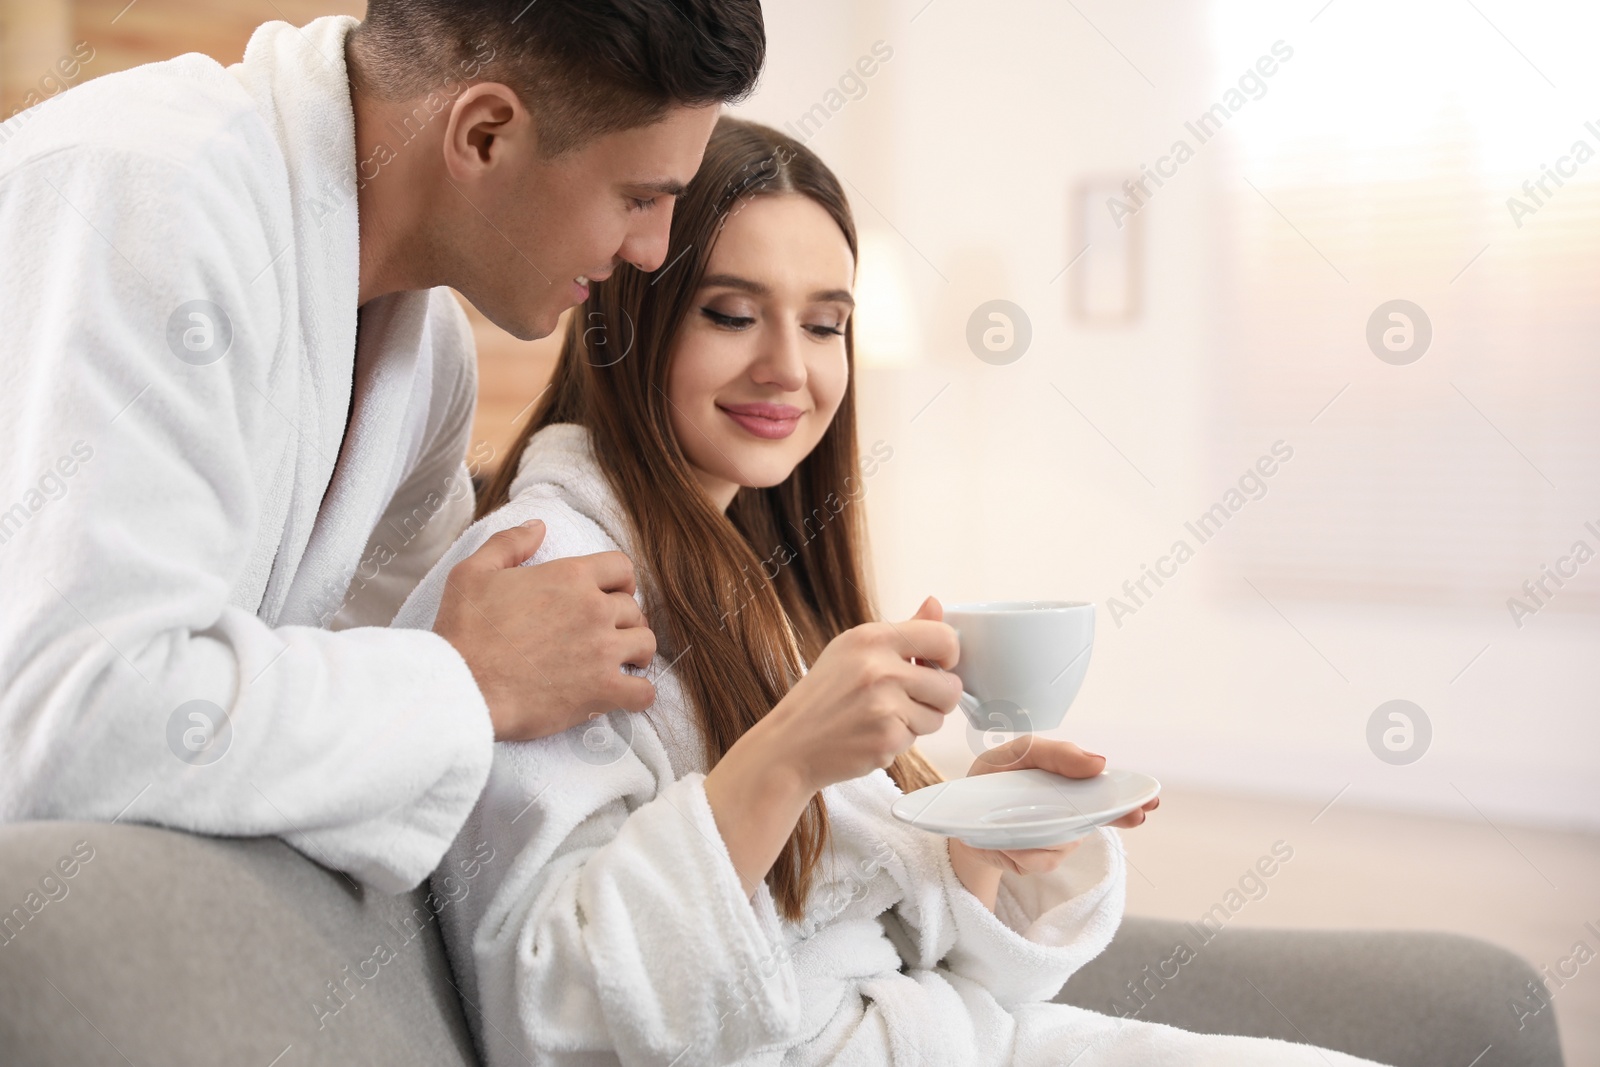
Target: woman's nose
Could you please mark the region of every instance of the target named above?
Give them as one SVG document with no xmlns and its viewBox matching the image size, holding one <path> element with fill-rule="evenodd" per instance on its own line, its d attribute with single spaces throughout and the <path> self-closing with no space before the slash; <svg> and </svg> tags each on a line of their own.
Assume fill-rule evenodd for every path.
<svg viewBox="0 0 1600 1067">
<path fill-rule="evenodd" d="M 795 391 L 803 387 L 807 379 L 807 373 L 802 351 L 799 346 L 798 327 L 793 324 L 787 324 L 773 335 L 763 339 L 762 350 L 751 370 L 751 377 L 759 384 L 775 386 L 786 392 Z"/>
</svg>

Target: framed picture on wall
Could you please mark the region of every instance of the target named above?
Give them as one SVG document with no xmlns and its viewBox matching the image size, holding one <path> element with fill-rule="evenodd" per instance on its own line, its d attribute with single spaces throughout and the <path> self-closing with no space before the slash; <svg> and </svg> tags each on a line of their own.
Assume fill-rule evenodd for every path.
<svg viewBox="0 0 1600 1067">
<path fill-rule="evenodd" d="M 1071 188 L 1069 203 L 1069 257 L 1078 257 L 1070 272 L 1067 290 L 1071 319 L 1089 325 L 1128 325 L 1138 320 L 1142 310 L 1142 227 L 1139 212 L 1128 210 L 1129 200 L 1125 186 L 1131 179 L 1122 174 L 1085 177 Z"/>
</svg>

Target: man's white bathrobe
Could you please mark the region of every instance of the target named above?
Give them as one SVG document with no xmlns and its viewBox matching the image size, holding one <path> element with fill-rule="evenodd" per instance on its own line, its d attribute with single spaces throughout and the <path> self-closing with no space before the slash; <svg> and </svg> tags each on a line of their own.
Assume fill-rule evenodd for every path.
<svg viewBox="0 0 1600 1067">
<path fill-rule="evenodd" d="M 464 462 L 475 400 L 475 351 L 463 312 L 446 289 L 381 297 L 359 310 L 354 124 L 343 51 L 354 18 L 323 18 L 301 28 L 269 22 L 251 37 L 243 62 L 226 68 L 197 53 L 92 80 L 0 125 L 0 820 L 67 818 L 145 822 L 222 835 L 281 835 L 310 856 L 389 892 L 419 884 L 435 866 L 477 798 L 493 757 L 489 713 L 462 658 L 435 634 L 386 628 L 399 603 L 471 518 L 471 493 Z M 227 712 L 224 730 L 191 715 L 200 700 Z M 195 300 L 211 302 L 210 323 L 189 317 Z"/>
<path fill-rule="evenodd" d="M 652 668 L 658 699 L 642 716 L 617 712 L 547 740 L 497 745 L 487 790 L 433 880 L 434 892 L 453 903 L 441 912 L 442 930 L 480 1048 L 490 1065 L 721 1064 L 1001 1065 L 1285 1065 L 1352 1067 L 1369 1061 L 1278 1041 L 1196 1035 L 1158 1024 L 1118 1019 L 1050 1001 L 1073 972 L 1105 949 L 1121 919 L 1125 865 L 1116 831 L 1099 829 L 1050 876 L 1004 877 L 994 914 L 962 887 L 950 864 L 945 840 L 897 821 L 888 810 L 900 792 L 883 771 L 825 789 L 834 847 L 800 924 L 781 921 L 765 885 L 747 900 L 707 803 L 698 733 L 670 664 L 694 651 L 661 647 Z M 536 435 L 523 455 L 509 504 L 471 527 L 406 601 L 394 625 L 428 626 L 437 607 L 446 569 L 497 531 L 539 517 L 549 528 L 537 560 L 631 547 L 631 532 L 578 426 L 555 424 Z"/>
</svg>

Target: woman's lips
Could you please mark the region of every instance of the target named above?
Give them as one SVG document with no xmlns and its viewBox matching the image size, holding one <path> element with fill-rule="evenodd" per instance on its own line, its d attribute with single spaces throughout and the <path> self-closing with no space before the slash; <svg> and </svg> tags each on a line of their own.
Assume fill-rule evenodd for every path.
<svg viewBox="0 0 1600 1067">
<path fill-rule="evenodd" d="M 801 409 L 787 405 L 764 403 L 718 404 L 719 408 L 741 427 L 754 436 L 770 440 L 782 439 L 791 435 L 797 427 L 799 419 L 804 413 Z"/>
</svg>

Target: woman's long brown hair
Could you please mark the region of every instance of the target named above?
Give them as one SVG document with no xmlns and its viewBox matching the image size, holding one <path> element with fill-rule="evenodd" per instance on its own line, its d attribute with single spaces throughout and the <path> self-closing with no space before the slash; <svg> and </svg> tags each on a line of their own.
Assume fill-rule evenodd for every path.
<svg viewBox="0 0 1600 1067">
<path fill-rule="evenodd" d="M 479 502 L 478 517 L 507 503 L 519 460 L 533 434 L 545 426 L 569 421 L 588 428 L 597 459 L 634 526 L 637 569 L 662 652 L 676 661 L 675 671 L 702 727 L 708 765 L 712 765 L 783 697 L 833 636 L 877 617 L 868 585 L 854 406 L 853 331 L 848 321 L 843 339 L 852 374 L 835 417 L 818 444 L 783 483 L 769 488 L 741 488 L 724 515 L 698 485 L 672 431 L 666 389 L 672 340 L 691 311 L 714 245 L 727 219 L 751 198 L 786 193 L 805 195 L 828 211 L 857 255 L 856 232 L 846 198 L 835 176 L 802 144 L 768 127 L 724 116 L 712 134 L 701 167 L 674 211 L 666 265 L 650 275 L 623 264 L 572 313 L 551 384 Z M 828 839 L 827 811 L 819 793 L 811 802 L 766 879 L 782 914 L 792 922 L 802 919 L 810 883 Z M 896 759 L 888 772 L 903 791 L 940 780 L 929 764 L 914 749 Z"/>
</svg>

